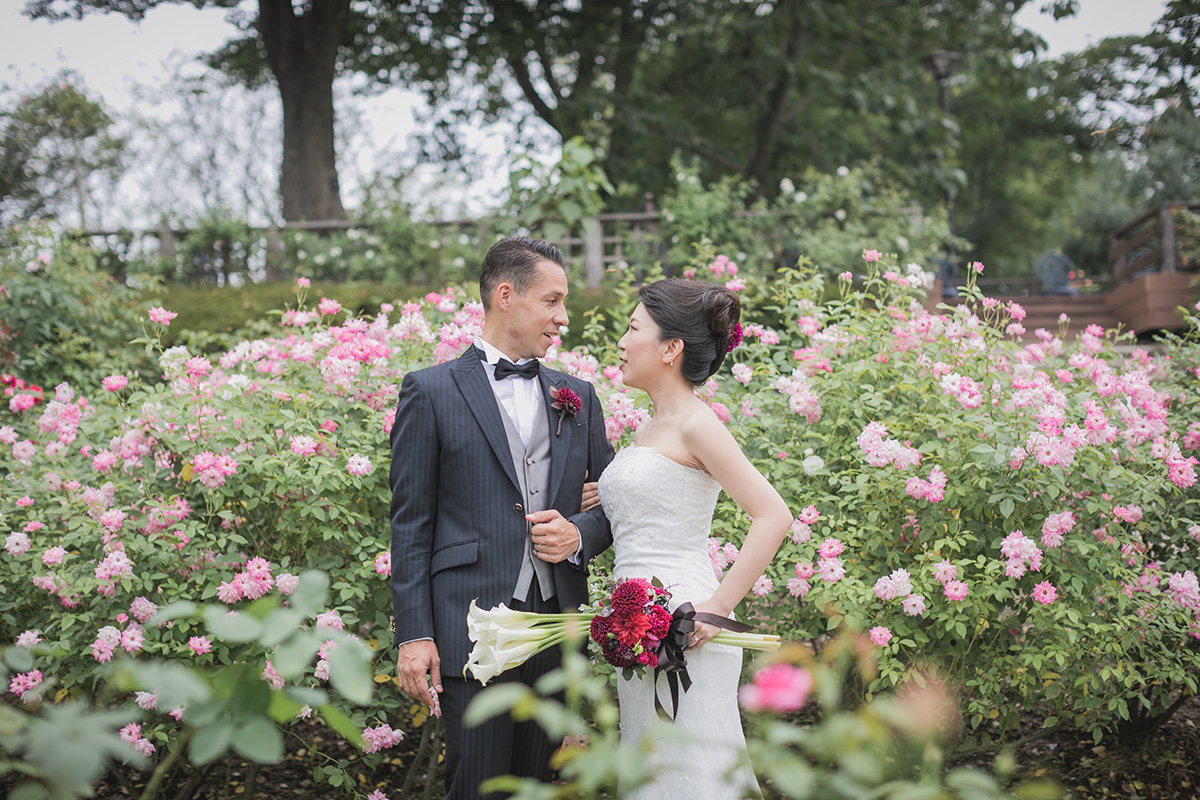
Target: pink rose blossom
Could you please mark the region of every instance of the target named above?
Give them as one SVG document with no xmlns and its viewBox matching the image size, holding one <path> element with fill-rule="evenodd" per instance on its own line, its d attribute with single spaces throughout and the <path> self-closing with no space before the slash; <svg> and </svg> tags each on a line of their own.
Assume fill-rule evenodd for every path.
<svg viewBox="0 0 1200 800">
<path fill-rule="evenodd" d="M 310 286 L 311 282 L 309 278 L 305 277 L 299 277 L 297 280 L 297 286 L 300 288 L 306 288 Z"/>
<path fill-rule="evenodd" d="M 751 682 L 740 687 L 738 694 L 740 704 L 748 711 L 762 712 L 787 713 L 796 711 L 803 707 L 813 687 L 813 677 L 811 672 L 788 663 L 777 663 L 756 671 Z"/>
<path fill-rule="evenodd" d="M 1055 601 L 1057 595 L 1055 587 L 1048 581 L 1037 583 L 1032 592 L 1032 596 L 1035 601 L 1044 605 L 1048 605 Z"/>
<path fill-rule="evenodd" d="M 102 388 L 111 392 L 116 392 L 125 388 L 128 383 L 128 378 L 123 375 L 113 375 L 107 377 L 102 380 Z"/>
<path fill-rule="evenodd" d="M 883 626 L 877 626 L 870 629 L 869 634 L 871 641 L 876 645 L 882 647 L 886 647 L 893 637 L 892 632 L 887 628 Z"/>
<path fill-rule="evenodd" d="M 8 553 L 16 558 L 22 556 L 30 549 L 31 543 L 29 537 L 24 531 L 12 531 L 6 538 L 6 542 L 5 546 Z"/>
<path fill-rule="evenodd" d="M 966 598 L 969 592 L 969 587 L 965 582 L 956 580 L 950 580 L 944 586 L 944 593 L 947 598 L 953 601 L 960 601 Z"/>
<path fill-rule="evenodd" d="M 1143 512 L 1140 506 L 1116 506 L 1113 511 L 1113 515 L 1117 518 L 1131 524 L 1135 524 L 1143 519 Z"/>
<path fill-rule="evenodd" d="M 364 729 L 362 733 L 364 753 L 372 753 L 390 747 L 402 740 L 404 732 L 392 730 L 386 723 L 373 728 Z"/>
<path fill-rule="evenodd" d="M 392 572 L 391 559 L 391 555 L 390 551 L 384 551 L 377 556 L 374 562 L 374 569 L 377 574 L 386 576 L 390 576 Z"/>
<path fill-rule="evenodd" d="M 843 564 L 838 557 L 822 559 L 817 566 L 817 575 L 823 580 L 827 582 L 834 583 L 840 581 L 845 574 L 845 569 Z"/>
<path fill-rule="evenodd" d="M 770 593 L 773 588 L 773 583 L 771 579 L 765 575 L 760 575 L 752 588 L 752 592 L 755 596 L 760 598 L 765 597 Z"/>
<path fill-rule="evenodd" d="M 329 298 L 322 298 L 318 304 L 318 309 L 322 315 L 332 315 L 336 314 L 342 310 L 342 308 L 339 301 Z"/>
<path fill-rule="evenodd" d="M 317 615 L 315 622 L 315 627 L 319 629 L 324 627 L 340 631 L 344 629 L 344 623 L 337 611 L 332 610 Z"/>
<path fill-rule="evenodd" d="M 882 255 L 879 251 L 871 249 L 872 250 L 864 249 L 862 255 L 863 260 L 869 263 L 879 261 Z"/>
<path fill-rule="evenodd" d="M 946 560 L 944 560 L 936 564 L 932 568 L 935 580 L 944 584 L 957 578 L 957 567 Z"/>
<path fill-rule="evenodd" d="M 188 647 L 197 655 L 202 655 L 211 652 L 212 646 L 209 640 L 204 636 L 194 636 L 189 639 Z"/>
<path fill-rule="evenodd" d="M 834 538 L 828 538 L 819 544 L 818 550 L 819 554 L 822 559 L 828 559 L 840 556 L 844 549 L 844 544 L 840 541 Z"/>
<path fill-rule="evenodd" d="M 171 322 L 178 314 L 174 312 L 168 311 L 161 307 L 153 307 L 149 309 L 148 315 L 151 321 L 165 326 L 169 326 Z"/>
<path fill-rule="evenodd" d="M 811 525 L 819 521 L 820 515 L 814 505 L 807 505 L 800 513 L 797 518 L 798 521 L 807 525 Z"/>
<path fill-rule="evenodd" d="M 902 600 L 902 607 L 905 613 L 911 616 L 918 616 L 924 614 L 926 610 L 926 604 L 925 599 L 922 595 L 914 594 L 910 594 Z"/>
<path fill-rule="evenodd" d="M 367 456 L 361 455 L 353 455 L 348 459 L 346 469 L 352 475 L 362 477 L 371 473 L 373 469 L 373 465 Z"/>
<path fill-rule="evenodd" d="M 304 435 L 300 435 L 291 437 L 290 445 L 291 453 L 302 456 L 310 456 L 316 453 L 318 446 L 317 440 L 312 437 Z"/>
<path fill-rule="evenodd" d="M 282 595 L 288 596 L 292 594 L 298 586 L 299 578 L 288 573 L 283 573 L 276 577 L 276 585 Z"/>
<path fill-rule="evenodd" d="M 157 612 L 157 605 L 143 596 L 138 596 L 131 604 L 129 614 L 143 624 L 150 621 Z"/>
<path fill-rule="evenodd" d="M 16 674 L 10 681 L 9 693 L 20 695 L 21 702 L 26 703 L 34 699 L 32 692 L 43 682 L 43 675 L 40 671 L 35 669 L 28 672 Z"/>
<path fill-rule="evenodd" d="M 65 548 L 59 546 L 55 546 L 44 551 L 41 558 L 43 564 L 49 566 L 61 564 L 66 554 Z"/>
</svg>

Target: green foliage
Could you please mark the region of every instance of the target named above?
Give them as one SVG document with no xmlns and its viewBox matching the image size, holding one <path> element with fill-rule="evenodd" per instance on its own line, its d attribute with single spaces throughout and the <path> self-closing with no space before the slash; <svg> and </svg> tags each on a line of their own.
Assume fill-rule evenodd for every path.
<svg viewBox="0 0 1200 800">
<path fill-rule="evenodd" d="M 277 724 L 291 721 L 307 706 L 314 706 L 322 718 L 344 718 L 347 725 L 330 723 L 338 733 L 361 745 L 358 729 L 330 701 L 330 693 L 283 682 L 301 677 L 321 649 L 329 648 L 329 681 L 340 695 L 359 705 L 372 700 L 371 654 L 361 643 L 341 632 L 309 627 L 328 602 L 329 580 L 323 573 L 312 572 L 302 575 L 285 609 L 277 596 L 263 598 L 236 615 L 224 605 L 181 603 L 164 609 L 150 624 L 200 624 L 213 636 L 237 645 L 218 663 L 195 667 L 161 658 L 119 662 L 99 672 L 99 696 L 136 691 L 154 696 L 150 709 L 183 709 L 181 730 L 175 739 L 138 729 L 138 736 L 167 746 L 168 754 L 156 762 L 146 790 L 153 793 L 180 756 L 197 765 L 206 765 L 230 751 L 258 763 L 276 763 L 283 754 L 283 737 Z M 0 760 L 0 772 L 22 775 L 12 797 L 75 798 L 89 796 L 111 760 L 145 766 L 148 762 L 116 730 L 142 715 L 125 708 L 111 710 L 89 709 L 79 701 L 52 704 L 45 699 L 54 681 L 45 682 L 24 704 L 29 709 L 0 708 L 0 740 L 7 751 L 22 758 Z M 44 646 L 7 648 L 0 670 L 0 678 L 31 669 L 36 656 L 57 656 Z M 271 686 L 252 664 L 266 659 L 278 669 L 279 686 Z"/>
<path fill-rule="evenodd" d="M 33 93 L 24 97 L 12 108 L 0 110 L 0 227 L 8 227 L 20 222 L 66 216 L 69 207 L 74 211 L 78 228 L 87 228 L 87 210 L 91 186 L 100 177 L 116 178 L 122 170 L 126 140 L 115 132 L 115 126 L 103 104 L 90 98 L 75 76 L 67 73 Z"/>
<path fill-rule="evenodd" d="M 559 242 L 569 234 L 579 236 L 586 226 L 595 224 L 590 219 L 603 209 L 603 197 L 614 192 L 592 147 L 579 135 L 563 142 L 561 159 L 553 165 L 545 166 L 528 153 L 516 157 L 510 169 L 510 197 L 508 202 L 520 225 L 530 230 L 535 238 Z"/>
<path fill-rule="evenodd" d="M 1001 798 L 1054 798 L 1062 795 L 1057 786 L 1041 781 L 1024 783 L 1007 792 L 1003 784 L 1011 771 L 1011 759 L 997 759 L 995 777 L 973 768 L 943 769 L 942 747 L 957 723 L 957 715 L 943 685 L 927 677 L 914 682 L 906 693 L 861 704 L 846 700 L 841 689 L 853 675 L 874 672 L 875 661 L 862 637 L 849 630 L 838 630 L 815 659 L 808 649 L 793 645 L 754 666 L 761 669 L 770 663 L 808 672 L 813 688 L 808 700 L 816 715 L 799 725 L 774 713 L 761 713 L 751 720 L 748 747 L 764 786 L 778 796 L 800 800 L 812 798 L 928 798 L 934 800 Z M 514 800 L 586 800 L 618 796 L 645 784 L 652 775 L 648 749 L 621 738 L 611 687 L 575 647 L 564 647 L 563 669 L 544 677 L 535 690 L 515 684 L 496 685 L 482 692 L 468 708 L 468 720 L 482 721 L 506 712 L 521 720 L 535 719 L 554 740 L 565 736 L 568 743 L 556 757 L 560 779 L 551 785 L 509 776 L 488 781 L 484 788 L 512 792 Z M 659 720 L 644 734 L 652 740 L 678 741 L 684 735 L 669 722 Z M 546 698 L 549 693 L 565 689 L 565 704 Z"/>
<path fill-rule="evenodd" d="M 0 369 L 24 376 L 36 375 L 42 386 L 51 387 L 63 381 L 94 387 L 107 373 L 145 367 L 145 360 L 127 357 L 124 347 L 137 333 L 134 311 L 138 300 L 137 293 L 120 284 L 99 267 L 100 253 L 89 246 L 73 239 L 54 239 L 44 227 L 28 226 L 13 230 L 0 245 Z"/>
<path fill-rule="evenodd" d="M 668 262 L 676 268 L 694 259 L 693 243 L 705 241 L 712 245 L 712 256 L 723 253 L 740 264 L 748 265 L 756 276 L 770 279 L 779 267 L 794 266 L 801 257 L 819 265 L 828 275 L 857 267 L 864 247 L 896 254 L 899 261 L 915 261 L 927 269 L 935 268 L 951 245 L 961 248 L 967 243 L 950 235 L 942 207 L 925 213 L 916 199 L 874 162 L 822 174 L 810 169 L 799 182 L 783 179 L 778 197 L 771 203 L 759 201 L 746 211 L 743 205 L 751 190 L 747 183 L 729 176 L 705 187 L 695 164 L 685 165 L 678 158 L 673 163 L 678 184 L 663 200 L 663 237 L 669 241 Z M 711 259 L 691 266 L 700 274 L 707 272 Z"/>
</svg>

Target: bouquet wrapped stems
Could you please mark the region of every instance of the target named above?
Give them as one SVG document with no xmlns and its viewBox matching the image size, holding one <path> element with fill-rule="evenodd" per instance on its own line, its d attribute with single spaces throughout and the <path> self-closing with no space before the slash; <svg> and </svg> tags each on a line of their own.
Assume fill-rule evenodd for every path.
<svg viewBox="0 0 1200 800">
<path fill-rule="evenodd" d="M 487 610 L 481 609 L 472 600 L 467 619 L 469 637 L 475 644 L 463 669 L 485 685 L 497 675 L 521 664 L 545 649 L 586 636 L 598 614 L 579 612 L 546 614 L 513 610 L 503 604 Z M 710 642 L 762 651 L 770 651 L 780 648 L 780 637 L 776 635 L 720 630 Z M 659 638 L 643 632 L 637 643 L 627 650 L 650 653 L 660 646 Z M 614 656 L 599 642 L 609 662 L 623 668 L 635 665 L 614 662 Z M 657 667 L 657 657 L 646 659 L 640 666 Z M 617 640 L 612 635 L 610 644 Z"/>
<path fill-rule="evenodd" d="M 497 675 L 519 665 L 546 649 L 585 635 L 593 615 L 585 613 L 569 613 L 543 614 L 513 610 L 502 604 L 488 610 L 480 609 L 473 600 L 468 613 L 468 635 L 475 644 L 464 668 L 464 675 L 468 671 L 484 685 Z"/>
</svg>

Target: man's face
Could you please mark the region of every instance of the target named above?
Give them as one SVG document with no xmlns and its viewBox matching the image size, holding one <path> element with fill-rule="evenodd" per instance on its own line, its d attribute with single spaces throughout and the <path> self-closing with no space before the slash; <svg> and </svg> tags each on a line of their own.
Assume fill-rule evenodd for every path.
<svg viewBox="0 0 1200 800">
<path fill-rule="evenodd" d="M 504 326 L 505 341 L 503 348 L 509 356 L 517 359 L 543 357 L 559 332 L 559 328 L 568 324 L 569 320 L 565 307 L 565 300 L 568 290 L 566 275 L 562 267 L 552 261 L 544 259 L 537 263 L 537 280 L 524 295 L 515 291 L 511 293 Z"/>
</svg>

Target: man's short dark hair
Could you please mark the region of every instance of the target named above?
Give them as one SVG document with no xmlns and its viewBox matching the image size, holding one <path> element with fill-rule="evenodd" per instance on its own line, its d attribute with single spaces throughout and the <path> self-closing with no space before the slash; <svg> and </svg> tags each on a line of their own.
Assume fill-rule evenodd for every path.
<svg viewBox="0 0 1200 800">
<path fill-rule="evenodd" d="M 491 294 L 500 283 L 508 281 L 520 295 L 524 295 L 536 282 L 538 275 L 536 267 L 541 260 L 549 260 L 564 268 L 565 257 L 558 247 L 551 243 L 520 236 L 513 236 L 498 241 L 489 250 L 483 259 L 479 280 L 480 296 L 486 311 L 489 307 Z"/>
</svg>

